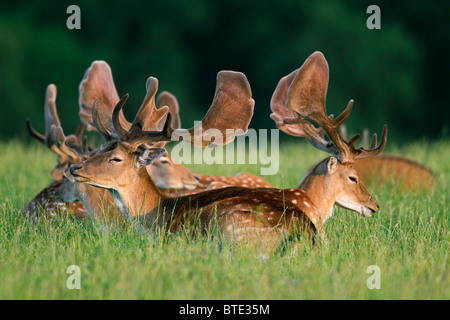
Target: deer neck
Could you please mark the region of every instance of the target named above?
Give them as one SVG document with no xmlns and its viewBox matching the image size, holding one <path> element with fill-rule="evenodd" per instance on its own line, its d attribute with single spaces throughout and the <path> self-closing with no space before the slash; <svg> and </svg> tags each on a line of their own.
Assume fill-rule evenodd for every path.
<svg viewBox="0 0 450 320">
<path fill-rule="evenodd" d="M 82 202 L 83 206 L 87 211 L 92 219 L 95 219 L 103 216 L 104 210 L 110 209 L 106 205 L 108 204 L 108 200 L 107 194 L 104 189 L 97 188 L 90 185 L 81 183 L 77 183 L 76 188 L 76 193 L 81 202 Z M 112 204 L 112 201 L 109 201 L 109 204 Z"/>
<path fill-rule="evenodd" d="M 106 222 L 106 219 L 113 220 L 113 221 L 119 218 L 119 222 L 122 214 L 117 210 L 117 206 L 114 205 L 114 201 L 110 194 L 109 194 L 107 190 L 82 183 L 78 183 L 78 190 L 79 198 L 83 205 L 86 210 L 92 219 L 98 221 L 102 224 Z"/>
<path fill-rule="evenodd" d="M 138 170 L 137 175 L 132 179 L 130 184 L 121 186 L 114 190 L 109 190 L 116 204 L 127 218 L 133 218 L 145 215 L 157 208 L 162 200 L 167 197 L 161 193 L 152 180 L 144 166 L 141 166 Z"/>
<path fill-rule="evenodd" d="M 298 188 L 306 192 L 306 193 L 317 209 L 316 216 L 316 221 L 321 224 L 324 224 L 327 219 L 332 216 L 333 212 L 333 206 L 335 202 L 337 196 L 333 189 L 331 185 L 330 178 L 327 174 L 322 172 L 324 169 L 326 170 L 326 165 L 322 163 L 312 171 L 301 183 Z M 325 167 L 325 168 L 320 168 L 321 165 Z"/>
</svg>

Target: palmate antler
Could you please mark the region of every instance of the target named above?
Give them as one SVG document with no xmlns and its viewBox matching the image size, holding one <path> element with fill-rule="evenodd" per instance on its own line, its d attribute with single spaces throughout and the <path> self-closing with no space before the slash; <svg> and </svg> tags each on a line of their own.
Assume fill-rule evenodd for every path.
<svg viewBox="0 0 450 320">
<path fill-rule="evenodd" d="M 179 112 L 179 104 L 175 96 L 167 91 L 162 91 L 158 96 L 157 100 L 156 105 L 160 108 L 164 106 L 169 106 L 169 112 L 172 118 L 171 126 L 173 129 L 177 129 L 181 128 L 181 118 Z M 166 121 L 166 117 L 163 117 L 158 125 L 158 130 L 162 130 Z"/>
<path fill-rule="evenodd" d="M 95 115 L 97 118 L 97 124 L 101 126 L 100 134 L 106 139 L 112 138 L 113 127 L 112 122 L 112 114 L 119 98 L 114 82 L 110 66 L 104 61 L 94 61 L 85 73 L 79 87 L 80 120 L 88 126 L 88 130 L 98 130 L 94 124 L 92 106 L 97 99 L 97 110 Z M 154 96 L 150 91 L 157 86 L 157 81 L 154 77 L 147 80 L 147 93 L 142 106 L 142 112 L 149 117 L 144 121 L 145 125 L 144 130 L 150 131 L 161 130 L 165 124 L 166 116 L 166 110 L 159 110 L 166 105 L 172 115 L 172 128 L 179 128 L 181 125 L 178 102 L 172 94 L 166 91 L 159 94 L 157 104 L 160 108 L 156 109 Z M 119 114 L 119 119 L 121 126 L 127 130 L 131 128 L 132 124 L 126 120 L 122 111 Z"/>
<path fill-rule="evenodd" d="M 45 117 L 45 136 L 38 132 L 32 127 L 30 119 L 27 119 L 27 128 L 30 134 L 50 149 L 59 156 L 59 164 L 63 164 L 68 162 L 68 156 L 57 147 L 57 141 L 56 141 L 52 131 L 54 126 L 60 127 L 61 123 L 57 113 L 56 104 L 57 88 L 53 83 L 47 86 L 44 111 Z M 66 140 L 67 144 L 76 147 L 82 145 L 82 135 L 85 127 L 84 124 L 80 124 L 75 134 L 67 137 Z"/>
<path fill-rule="evenodd" d="M 110 116 L 114 107 L 120 99 L 115 86 L 110 66 L 104 61 L 94 61 L 86 71 L 82 80 L 79 86 L 79 102 L 80 110 L 79 115 L 82 122 L 86 124 L 88 130 L 95 130 L 92 118 L 92 108 L 94 101 L 98 99 L 98 107 L 101 111 L 99 114 L 102 119 L 102 121 L 109 130 L 111 122 Z M 124 115 L 121 113 L 121 121 L 125 121 Z"/>
<path fill-rule="evenodd" d="M 196 146 L 205 147 L 211 144 L 218 145 L 223 145 L 232 141 L 236 136 L 246 133 L 253 113 L 254 101 L 251 97 L 251 90 L 246 78 L 242 73 L 229 71 L 222 71 L 218 73 L 215 97 L 201 124 L 190 129 L 177 129 L 178 136 L 182 136 Z M 113 132 L 108 132 L 98 114 L 98 103 L 94 103 L 92 116 L 95 127 L 105 136 L 107 141 L 113 139 L 128 143 L 130 149 L 135 149 L 143 144 L 149 144 L 155 146 L 155 143 L 170 141 L 174 131 L 171 125 L 172 117 L 168 110 L 168 106 L 157 109 L 154 105 L 154 99 L 158 85 L 156 78 L 150 77 L 147 81 L 147 94 L 133 122 L 128 130 L 123 127 L 120 120 L 120 113 L 128 97 L 126 94 L 114 108 L 112 119 Z M 167 113 L 167 119 L 162 131 L 153 131 L 145 130 L 146 127 L 154 127 Z M 211 129 L 218 130 L 225 139 L 218 141 L 211 139 Z"/>
<path fill-rule="evenodd" d="M 386 144 L 388 126 L 384 125 L 381 144 L 377 147 L 377 137 L 374 133 L 370 149 L 355 148 L 355 144 L 361 134 L 356 135 L 347 142 L 339 135 L 339 128 L 352 111 L 353 101 L 351 99 L 347 107 L 335 120 L 332 115 L 328 116 L 326 110 L 326 97 L 329 75 L 328 65 L 322 53 L 315 51 L 305 62 L 302 67 L 281 79 L 272 97 L 271 106 L 273 113 L 270 117 L 275 120 L 279 129 L 291 135 L 304 137 L 317 148 L 333 155 L 342 163 L 352 163 L 358 159 L 374 156 L 382 151 Z M 331 141 L 325 140 L 325 133 Z M 315 129 L 314 124 L 320 127 Z"/>
</svg>

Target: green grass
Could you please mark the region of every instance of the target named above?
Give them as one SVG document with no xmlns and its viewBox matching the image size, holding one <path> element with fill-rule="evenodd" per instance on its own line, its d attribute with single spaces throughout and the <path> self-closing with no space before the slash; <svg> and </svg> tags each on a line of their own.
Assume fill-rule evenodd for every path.
<svg viewBox="0 0 450 320">
<path fill-rule="evenodd" d="M 329 243 L 312 247 L 302 241 L 296 255 L 273 254 L 262 260 L 256 250 L 218 245 L 218 241 L 204 238 L 193 240 L 180 235 L 167 242 L 162 238 L 140 234 L 131 227 L 124 230 L 114 229 L 106 234 L 91 222 L 66 219 L 41 220 L 33 224 L 21 216 L 21 209 L 43 188 L 50 182 L 49 173 L 55 161 L 53 154 L 38 144 L 27 145 L 17 141 L 0 143 L 0 299 L 449 299 L 448 258 L 449 228 L 448 195 L 450 171 L 450 145 L 448 140 L 431 143 L 419 142 L 401 146 L 390 146 L 389 152 L 404 154 L 431 167 L 437 175 L 438 185 L 428 192 L 415 193 L 401 190 L 390 184 L 382 187 L 367 185 L 381 205 L 381 210 L 371 218 L 364 218 L 348 210 L 338 209 L 325 225 Z M 292 143 L 281 146 L 279 175 L 266 177 L 277 187 L 295 187 L 303 177 L 305 170 L 326 155 L 303 143 Z M 259 173 L 258 165 L 212 166 L 191 165 L 198 172 L 212 174 L 233 174 L 237 172 Z M 381 271 L 381 290 L 369 290 L 366 285 L 367 269 L 371 265 L 378 265 Z M 78 265 L 81 270 L 81 290 L 68 290 L 66 268 L 71 265 Z"/>
</svg>

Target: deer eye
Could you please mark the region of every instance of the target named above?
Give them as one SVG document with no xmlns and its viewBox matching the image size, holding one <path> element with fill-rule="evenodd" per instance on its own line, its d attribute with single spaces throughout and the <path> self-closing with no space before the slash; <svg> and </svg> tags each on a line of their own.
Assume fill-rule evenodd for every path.
<svg viewBox="0 0 450 320">
<path fill-rule="evenodd" d="M 121 162 L 122 162 L 122 159 L 116 158 L 111 158 L 109 161 L 109 163 L 114 162 L 118 162 L 116 163 Z"/>
<path fill-rule="evenodd" d="M 353 176 L 350 176 L 349 179 L 353 182 L 357 183 L 357 178 Z"/>
</svg>

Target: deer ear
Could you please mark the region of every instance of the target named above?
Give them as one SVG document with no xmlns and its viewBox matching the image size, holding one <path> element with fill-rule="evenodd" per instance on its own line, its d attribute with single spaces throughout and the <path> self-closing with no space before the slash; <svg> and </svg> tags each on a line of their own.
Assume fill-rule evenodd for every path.
<svg viewBox="0 0 450 320">
<path fill-rule="evenodd" d="M 336 158 L 334 157 L 330 157 L 327 163 L 327 170 L 329 174 L 333 174 L 336 171 L 337 167 L 337 162 L 338 162 Z"/>
<path fill-rule="evenodd" d="M 151 164 L 157 160 L 167 152 L 164 148 L 149 148 L 144 150 L 138 157 L 138 166 L 147 166 Z"/>
</svg>

